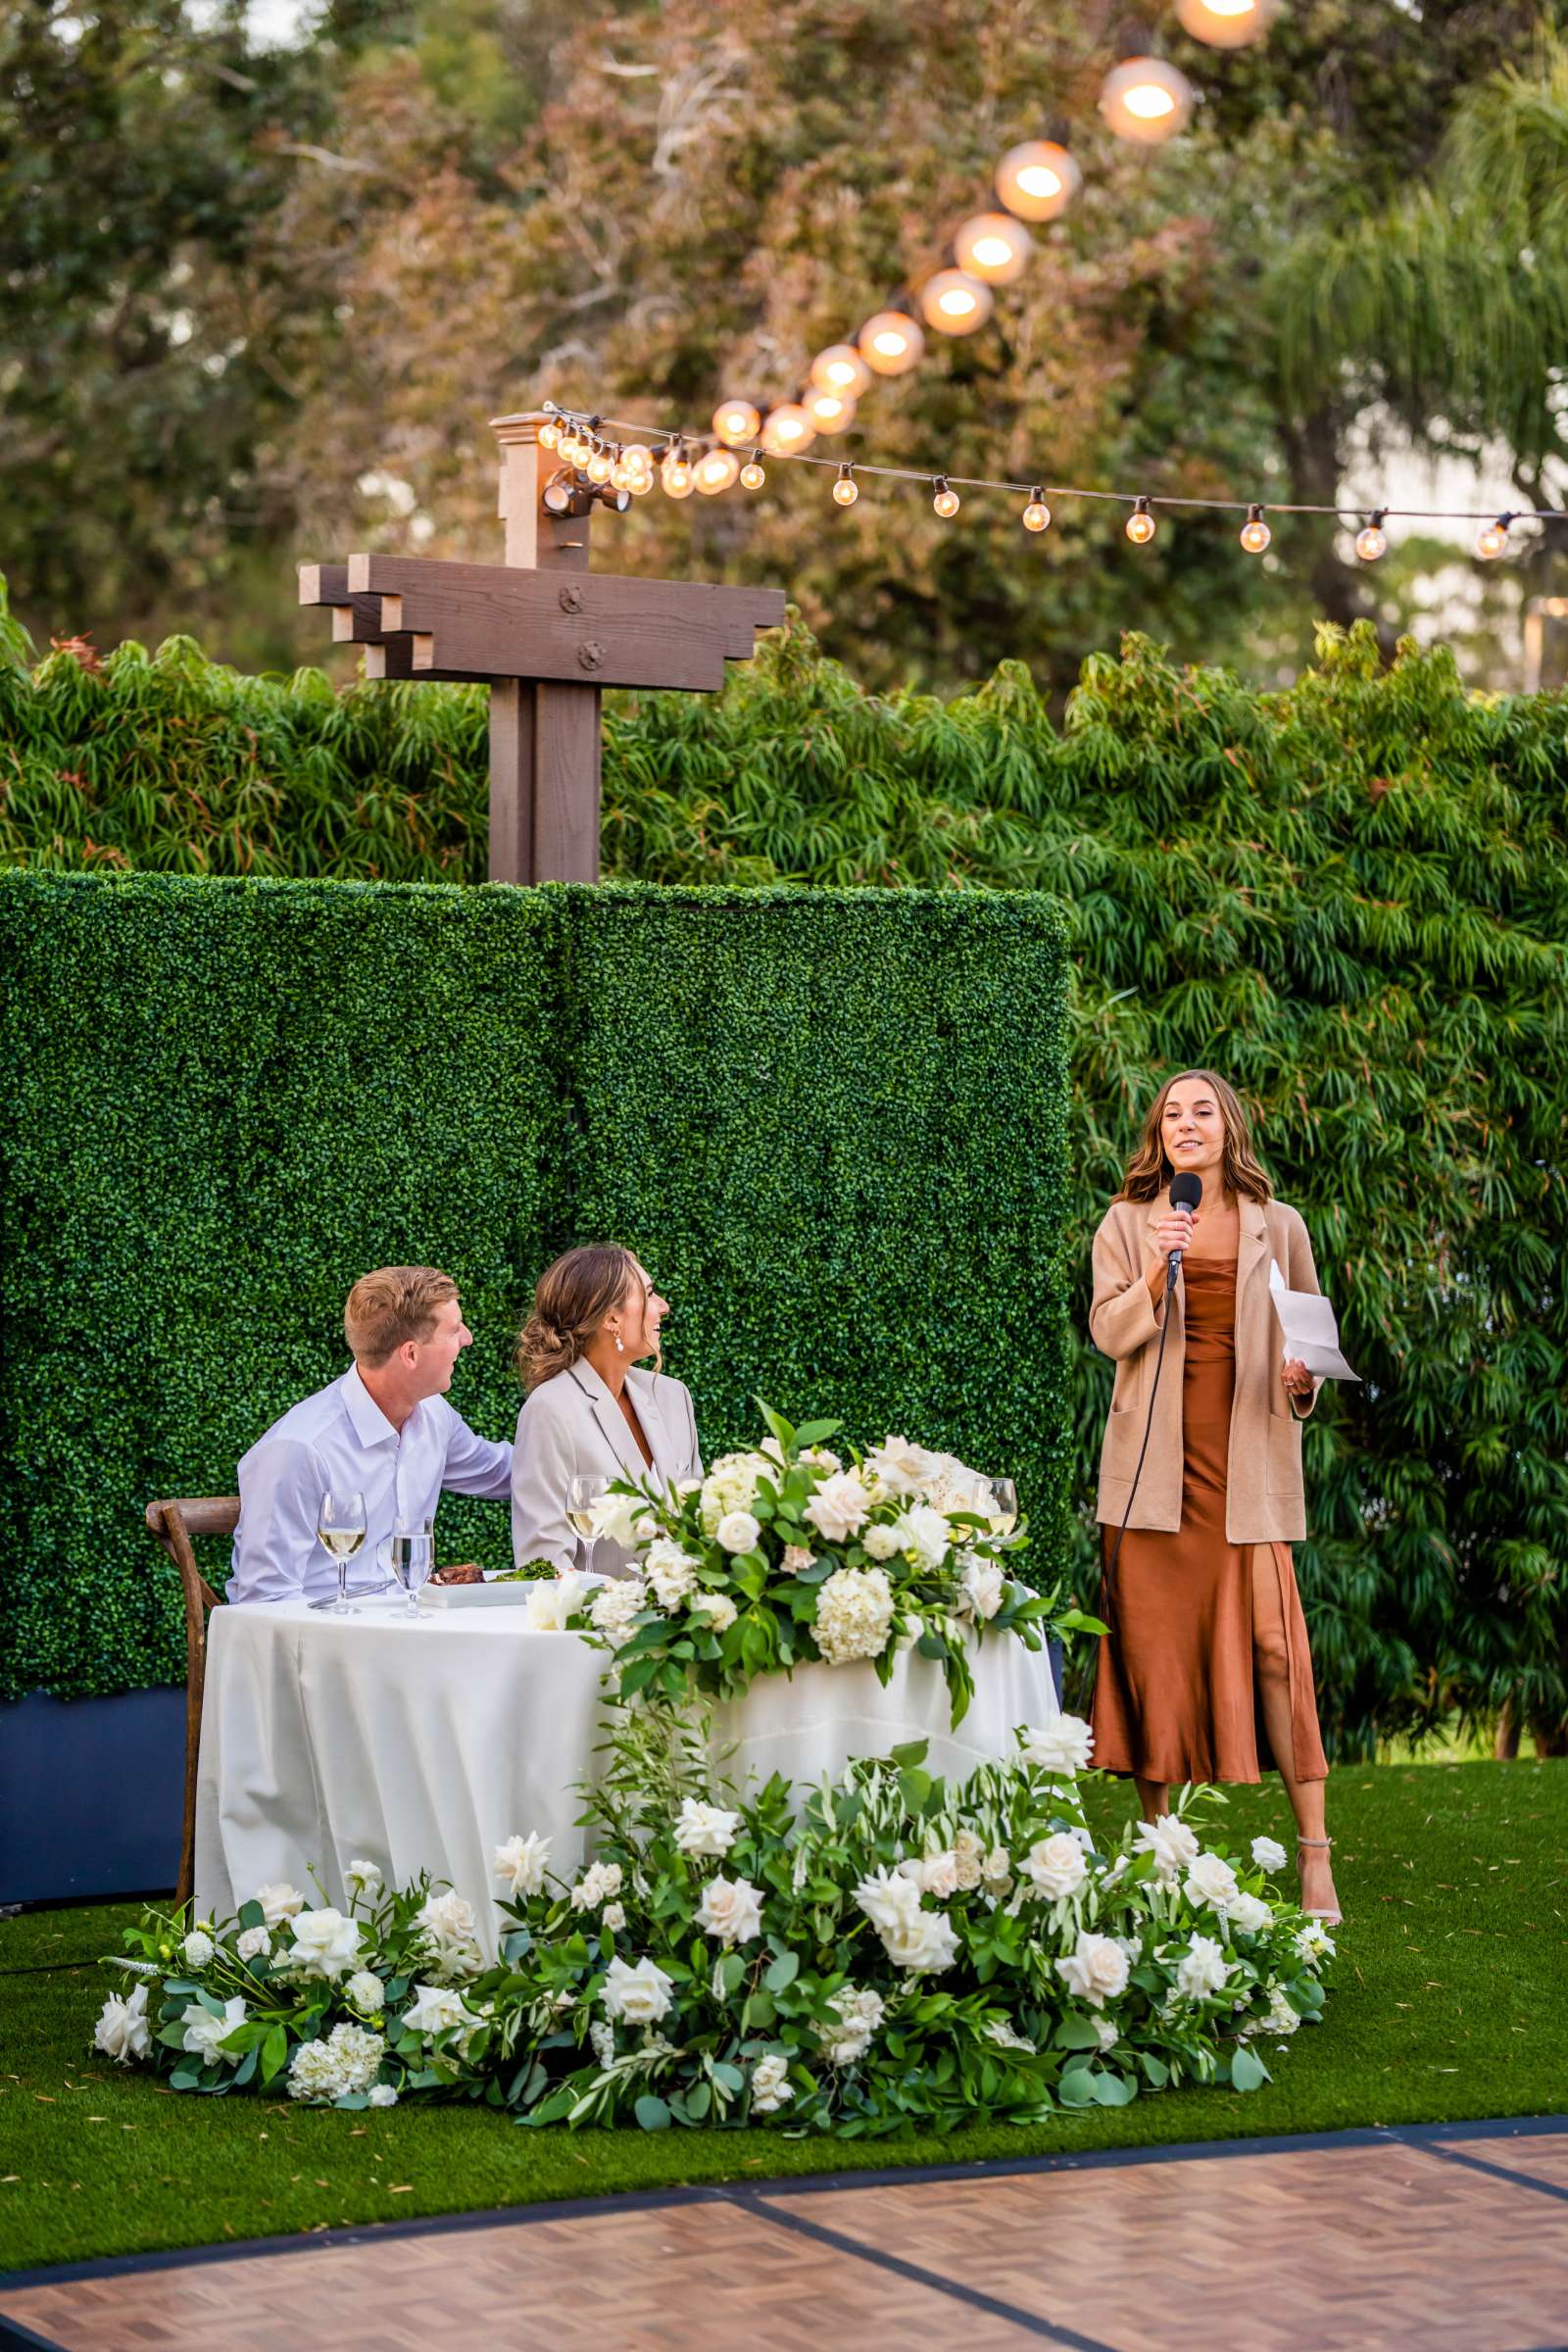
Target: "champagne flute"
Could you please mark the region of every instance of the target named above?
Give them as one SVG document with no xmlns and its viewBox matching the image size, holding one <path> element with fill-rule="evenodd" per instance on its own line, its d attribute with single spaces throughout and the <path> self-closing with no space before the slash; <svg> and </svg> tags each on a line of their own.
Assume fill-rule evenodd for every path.
<svg viewBox="0 0 1568 2352">
<path fill-rule="evenodd" d="M 1016 1526 L 1018 1515 L 1016 1484 L 1009 1478 L 996 1478 L 988 1481 L 992 1499 L 993 1532 L 999 1541 L 1005 1542 Z"/>
<path fill-rule="evenodd" d="M 334 1601 L 312 1604 L 329 1609 L 331 1614 L 341 1617 L 362 1613 L 347 1597 L 347 1572 L 349 1560 L 364 1546 L 368 1531 L 364 1494 L 358 1491 L 327 1491 L 321 1496 L 317 1530 L 321 1544 L 335 1561 L 337 1573 L 337 1593 Z"/>
<path fill-rule="evenodd" d="M 395 1521 L 392 1534 L 385 1546 L 388 1562 L 406 1596 L 404 1616 L 407 1621 L 418 1622 L 422 1614 L 418 1602 L 418 1592 L 431 1573 L 433 1565 L 433 1533 L 430 1518 L 416 1519 L 399 1516 Z"/>
</svg>

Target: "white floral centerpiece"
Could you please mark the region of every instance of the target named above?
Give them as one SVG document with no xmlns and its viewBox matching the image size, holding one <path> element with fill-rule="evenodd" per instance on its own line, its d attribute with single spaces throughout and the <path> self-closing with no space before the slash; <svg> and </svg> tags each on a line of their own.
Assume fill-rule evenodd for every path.
<svg viewBox="0 0 1568 2352">
<path fill-rule="evenodd" d="M 1099 1623 L 1023 1585 L 1012 1572 L 1028 1534 L 1004 1525 L 987 1481 L 955 1459 L 894 1437 L 848 1463 L 826 1446 L 839 1425 L 825 1420 L 796 1428 L 761 1403 L 770 1435 L 759 1449 L 718 1458 L 704 1479 L 663 1491 L 653 1481 L 614 1481 L 597 1508 L 593 1530 L 636 1553 L 636 1573 L 602 1587 L 578 1618 L 613 1648 L 620 1696 L 647 1695 L 678 1703 L 690 1686 L 718 1698 L 740 1693 L 757 1676 L 818 1659 L 837 1665 L 868 1660 L 887 1683 L 903 1642 L 943 1665 L 956 1726 L 974 1690 L 967 1648 L 984 1636 L 1014 1636 L 1038 1650 L 1045 1629 L 1102 1632 Z"/>
</svg>

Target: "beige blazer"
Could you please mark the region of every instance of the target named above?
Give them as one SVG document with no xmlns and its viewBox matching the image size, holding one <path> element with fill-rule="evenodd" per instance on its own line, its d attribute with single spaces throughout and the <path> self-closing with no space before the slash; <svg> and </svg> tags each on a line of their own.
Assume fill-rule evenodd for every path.
<svg viewBox="0 0 1568 2352">
<path fill-rule="evenodd" d="M 1148 1413 L 1161 1321 L 1171 1314 L 1149 1446 L 1128 1524 L 1135 1529 L 1177 1532 L 1182 1524 L 1184 1288 L 1180 1280 L 1156 1312 L 1146 1281 L 1147 1234 L 1163 1203 L 1113 1202 L 1094 1239 L 1090 1332 L 1097 1347 L 1117 1363 L 1114 1389 L 1102 1446 L 1097 1518 L 1115 1528 L 1123 1523 Z M 1241 1198 L 1235 1334 L 1236 1379 L 1229 1446 L 1226 1535 L 1236 1544 L 1299 1541 L 1306 1533 L 1299 1421 L 1313 1409 L 1319 1389 L 1294 1406 L 1282 1384 L 1283 1339 L 1269 1293 L 1269 1259 L 1277 1259 L 1290 1289 L 1319 1291 L 1307 1231 L 1298 1211 L 1276 1200 L 1265 1205 Z"/>
<path fill-rule="evenodd" d="M 516 1564 L 546 1556 L 561 1570 L 579 1564 L 611 1577 L 627 1573 L 631 1556 L 607 1538 L 581 1545 L 566 1517 L 567 1484 L 573 1474 L 597 1474 L 605 1480 L 653 1478 L 666 1484 L 703 1475 L 691 1393 L 678 1380 L 636 1365 L 626 1370 L 626 1385 L 655 1459 L 651 1475 L 619 1407 L 605 1382 L 584 1359 L 532 1390 L 519 1412 L 514 1451 L 512 1494 L 513 1548 Z"/>
</svg>

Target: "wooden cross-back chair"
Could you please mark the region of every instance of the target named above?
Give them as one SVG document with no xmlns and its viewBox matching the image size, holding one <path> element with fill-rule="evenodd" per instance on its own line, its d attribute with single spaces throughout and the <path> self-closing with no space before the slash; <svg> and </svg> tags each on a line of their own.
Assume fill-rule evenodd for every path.
<svg viewBox="0 0 1568 2352">
<path fill-rule="evenodd" d="M 187 1668 L 187 1690 L 183 1816 L 176 1905 L 192 1897 L 197 1777 L 206 1657 L 208 1612 L 221 1600 L 198 1569 L 191 1538 L 197 1535 L 231 1536 L 237 1526 L 241 1499 L 231 1496 L 156 1499 L 146 1505 L 145 1522 L 180 1574 L 184 1605 Z"/>
</svg>

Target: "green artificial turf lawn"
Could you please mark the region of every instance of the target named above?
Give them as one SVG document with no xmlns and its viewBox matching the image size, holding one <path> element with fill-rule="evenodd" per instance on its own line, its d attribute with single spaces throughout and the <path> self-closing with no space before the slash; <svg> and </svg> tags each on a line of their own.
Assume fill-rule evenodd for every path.
<svg viewBox="0 0 1568 2352">
<path fill-rule="evenodd" d="M 1028 2128 L 981 2127 L 945 2138 L 847 2143 L 769 2132 L 526 2132 L 494 2112 L 450 2106 L 341 2113 L 243 2095 L 212 2100 L 174 2094 L 90 2052 L 91 2027 L 111 1979 L 92 1965 L 133 1914 L 126 1905 L 52 1910 L 0 1923 L 0 2262 L 16 2269 L 114 2254 L 659 2185 L 1427 2121 L 1558 2112 L 1568 2107 L 1568 1971 L 1564 1968 L 1568 1880 L 1568 1762 L 1343 1768 L 1329 1784 L 1339 1887 L 1348 1913 L 1324 2020 L 1269 2057 L 1276 2079 L 1255 2094 L 1184 2089 Z M 1288 1841 L 1291 1826 L 1277 1782 L 1230 1791 L 1231 1841 L 1266 1831 Z M 1087 1790 L 1091 1818 L 1108 1828 L 1132 1810 L 1131 1789 L 1103 1783 Z"/>
</svg>

